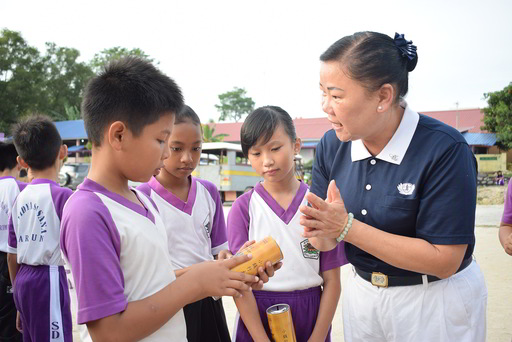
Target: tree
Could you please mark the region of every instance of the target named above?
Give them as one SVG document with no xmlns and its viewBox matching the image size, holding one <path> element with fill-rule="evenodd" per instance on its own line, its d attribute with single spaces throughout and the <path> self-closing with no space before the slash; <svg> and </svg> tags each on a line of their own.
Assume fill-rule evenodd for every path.
<svg viewBox="0 0 512 342">
<path fill-rule="evenodd" d="M 114 48 L 105 49 L 100 52 L 95 54 L 93 58 L 89 64 L 93 71 L 97 73 L 102 70 L 105 65 L 114 60 L 129 56 L 136 56 L 144 59 L 154 64 L 158 65 L 159 63 L 154 61 L 150 56 L 140 49 L 136 48 L 129 50 L 126 48 L 117 46 L 119 47 L 112 47 Z"/>
<path fill-rule="evenodd" d="M 38 112 L 49 115 L 52 119 L 59 120 L 78 119 L 80 115 L 78 108 L 80 107 L 82 92 L 86 82 L 93 74 L 89 66 L 85 63 L 76 61 L 80 55 L 78 50 L 72 48 L 60 47 L 53 43 L 46 43 L 46 50 L 44 55 L 40 54 L 39 50 L 28 45 L 19 32 L 2 29 L 0 37 L 0 131 L 8 132 L 10 128 L 20 117 L 34 112 Z"/>
<path fill-rule="evenodd" d="M 219 95 L 218 96 L 221 105 L 214 105 L 220 113 L 219 121 L 223 121 L 231 119 L 237 122 L 243 117 L 241 116 L 248 114 L 253 111 L 255 102 L 250 97 L 246 96 L 246 90 L 242 88 L 235 87 L 233 90 Z"/>
<path fill-rule="evenodd" d="M 19 32 L 2 29 L 0 36 L 0 132 L 9 132 L 11 126 L 17 121 L 19 117 L 31 111 L 36 111 L 40 109 L 44 96 L 41 86 L 44 80 L 44 64 L 40 58 L 39 51 L 35 48 L 28 45 Z"/>
<path fill-rule="evenodd" d="M 502 90 L 483 94 L 488 103 L 488 107 L 484 108 L 484 126 L 481 128 L 491 132 L 495 132 L 497 136 L 498 145 L 505 150 L 512 148 L 512 82 Z"/>
<path fill-rule="evenodd" d="M 215 135 L 215 125 L 209 126 L 211 125 L 205 124 L 203 126 L 202 124 L 203 136 L 203 142 L 222 142 L 224 138 L 225 137 L 229 135 L 224 133 Z"/>
<path fill-rule="evenodd" d="M 72 120 L 81 118 L 79 110 L 82 99 L 82 93 L 86 83 L 94 74 L 91 68 L 84 62 L 77 61 L 80 55 L 79 51 L 73 48 L 59 47 L 54 43 L 46 43 L 46 53 L 42 58 L 44 65 L 44 70 L 45 74 L 43 88 L 46 94 L 46 100 L 45 107 L 41 110 L 56 120 Z"/>
</svg>

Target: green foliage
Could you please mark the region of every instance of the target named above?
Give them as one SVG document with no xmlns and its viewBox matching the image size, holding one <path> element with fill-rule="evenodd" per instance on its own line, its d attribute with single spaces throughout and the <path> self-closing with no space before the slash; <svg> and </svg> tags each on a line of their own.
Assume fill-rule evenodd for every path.
<svg viewBox="0 0 512 342">
<path fill-rule="evenodd" d="M 44 93 L 42 92 L 41 85 L 44 80 L 44 67 L 39 55 L 39 51 L 36 48 L 29 46 L 18 32 L 2 29 L 0 36 L 0 132 L 9 132 L 11 125 L 15 123 L 18 118 L 32 111 L 40 109 Z"/>
<path fill-rule="evenodd" d="M 203 136 L 203 142 L 222 142 L 224 138 L 225 137 L 229 135 L 227 134 L 219 134 L 215 135 L 215 127 L 214 125 L 210 126 L 206 124 L 204 124 L 203 126 L 202 124 Z"/>
<path fill-rule="evenodd" d="M 8 134 L 11 127 L 20 117 L 36 112 L 48 115 L 56 121 L 81 119 L 80 108 L 82 97 L 82 93 L 88 79 L 94 75 L 94 71 L 99 71 L 106 62 L 129 55 L 134 55 L 144 58 L 151 62 L 155 61 L 140 49 L 129 49 L 118 47 L 104 50 L 94 56 L 93 60 L 87 63 L 78 61 L 81 52 L 73 48 L 60 47 L 53 43 L 46 43 L 46 49 L 42 55 L 37 48 L 28 45 L 19 32 L 3 29 L 0 33 L 0 131 Z"/>
<path fill-rule="evenodd" d="M 220 113 L 219 121 L 223 121 L 231 119 L 237 122 L 243 117 L 241 116 L 251 113 L 254 109 L 255 102 L 253 101 L 251 97 L 246 96 L 246 90 L 242 88 L 235 87 L 233 90 L 219 95 L 218 96 L 221 105 L 214 105 Z"/>
<path fill-rule="evenodd" d="M 145 52 L 138 48 L 136 48 L 129 50 L 126 48 L 117 46 L 112 48 L 102 50 L 102 51 L 94 55 L 93 59 L 91 60 L 89 64 L 93 71 L 97 73 L 102 70 L 105 65 L 114 60 L 129 56 L 135 56 L 140 57 L 156 65 L 160 64 L 154 61 L 154 59 L 150 58 Z"/>
<path fill-rule="evenodd" d="M 512 82 L 502 90 L 484 94 L 488 104 L 488 107 L 483 109 L 484 113 L 484 126 L 481 128 L 495 133 L 497 134 L 498 145 L 505 150 L 512 148 Z"/>
</svg>

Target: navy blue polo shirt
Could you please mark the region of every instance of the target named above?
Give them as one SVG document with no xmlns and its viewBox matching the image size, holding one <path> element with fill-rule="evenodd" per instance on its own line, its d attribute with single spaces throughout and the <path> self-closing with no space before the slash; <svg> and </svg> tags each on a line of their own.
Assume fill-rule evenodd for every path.
<svg viewBox="0 0 512 342">
<path fill-rule="evenodd" d="M 330 180 L 335 179 L 348 212 L 352 212 L 357 220 L 389 233 L 405 236 L 421 238 L 433 244 L 445 245 L 468 244 L 465 258 L 472 256 L 475 244 L 474 225 L 475 219 L 477 167 L 476 160 L 465 140 L 458 131 L 428 116 L 420 115 L 406 107 L 402 120 L 395 134 L 382 151 L 375 157 L 370 154 L 361 140 L 349 142 L 340 142 L 333 130 L 327 131 L 317 146 L 317 152 L 314 164 L 311 191 L 320 197 L 325 198 Z M 348 260 L 353 265 L 367 272 L 381 272 L 388 275 L 415 275 L 416 273 L 394 267 L 346 242 L 345 247 Z"/>
</svg>

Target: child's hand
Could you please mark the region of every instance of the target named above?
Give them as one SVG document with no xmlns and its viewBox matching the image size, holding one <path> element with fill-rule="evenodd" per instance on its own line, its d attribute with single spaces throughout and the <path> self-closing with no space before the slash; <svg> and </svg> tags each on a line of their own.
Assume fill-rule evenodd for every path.
<svg viewBox="0 0 512 342">
<path fill-rule="evenodd" d="M 229 250 L 221 250 L 216 257 L 216 260 L 225 260 L 231 258 L 233 256 Z"/>
<path fill-rule="evenodd" d="M 20 312 L 18 311 L 17 310 L 16 323 L 16 329 L 21 333 L 23 333 L 22 325 L 20 316 Z"/>
<path fill-rule="evenodd" d="M 510 234 L 506 239 L 504 244 L 504 248 L 507 254 L 512 255 L 512 234 Z"/>
<path fill-rule="evenodd" d="M 227 296 L 240 297 L 242 291 L 250 291 L 251 287 L 245 283 L 257 283 L 260 279 L 256 276 L 248 275 L 243 273 L 230 271 L 230 269 L 251 259 L 253 255 L 240 255 L 224 260 L 205 262 L 192 266 L 186 276 L 194 277 L 194 281 L 200 286 L 201 297 L 212 296 Z"/>
<path fill-rule="evenodd" d="M 265 265 L 265 270 L 262 266 L 258 269 L 258 273 L 260 280 L 258 283 L 255 283 L 251 285 L 252 288 L 256 290 L 260 290 L 263 288 L 263 284 L 268 282 L 270 278 L 274 275 L 275 271 L 279 270 L 282 266 L 282 262 L 278 262 L 277 264 L 273 265 L 272 265 L 270 261 L 267 261 Z"/>
</svg>

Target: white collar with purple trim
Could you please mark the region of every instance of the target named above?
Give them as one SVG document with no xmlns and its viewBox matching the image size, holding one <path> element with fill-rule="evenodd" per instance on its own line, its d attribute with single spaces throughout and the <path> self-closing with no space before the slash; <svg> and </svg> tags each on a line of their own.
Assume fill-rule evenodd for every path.
<svg viewBox="0 0 512 342">
<path fill-rule="evenodd" d="M 399 165 L 403 159 L 409 146 L 419 121 L 419 114 L 411 109 L 406 103 L 405 111 L 399 126 L 390 140 L 384 148 L 375 158 L 394 164 Z M 372 157 L 371 153 L 365 147 L 361 139 L 352 141 L 351 150 L 351 156 L 352 162 L 363 160 Z"/>
</svg>

